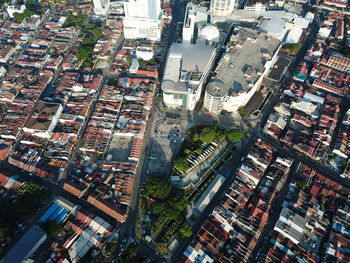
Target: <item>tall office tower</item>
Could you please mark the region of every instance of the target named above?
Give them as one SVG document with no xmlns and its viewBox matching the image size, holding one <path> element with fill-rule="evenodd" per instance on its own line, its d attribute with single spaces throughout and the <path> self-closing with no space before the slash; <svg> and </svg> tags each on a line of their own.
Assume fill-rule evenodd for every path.
<svg viewBox="0 0 350 263">
<path fill-rule="evenodd" d="M 109 0 L 93 0 L 93 4 L 94 8 L 93 10 L 95 15 L 107 15 L 107 14 L 109 7 Z"/>
<path fill-rule="evenodd" d="M 195 20 L 195 14 L 194 7 L 192 4 L 188 4 L 186 8 L 185 19 L 184 17 L 183 34 L 183 43 L 186 44 L 192 44 L 194 40 L 194 36 Z"/>
<path fill-rule="evenodd" d="M 158 41 L 161 39 L 162 21 L 162 15 L 161 11 L 160 0 L 130 0 L 123 3 L 124 4 L 125 17 L 123 21 L 124 27 L 124 35 L 126 39 L 144 39 L 154 41 Z"/>
<path fill-rule="evenodd" d="M 217 16 L 224 16 L 229 15 L 233 12 L 235 5 L 235 0 L 211 0 L 210 7 L 210 11 L 212 15 Z"/>
</svg>

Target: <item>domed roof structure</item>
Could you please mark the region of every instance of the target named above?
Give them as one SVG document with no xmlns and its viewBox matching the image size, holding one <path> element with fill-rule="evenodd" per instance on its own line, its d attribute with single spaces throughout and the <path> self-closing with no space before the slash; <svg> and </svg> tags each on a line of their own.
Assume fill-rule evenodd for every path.
<svg viewBox="0 0 350 263">
<path fill-rule="evenodd" d="M 225 97 L 228 93 L 228 87 L 220 80 L 214 79 L 216 80 L 211 80 L 208 84 L 206 88 L 206 93 L 214 97 Z"/>
<path fill-rule="evenodd" d="M 199 34 L 199 38 L 204 39 L 210 42 L 215 42 L 219 41 L 220 32 L 219 31 L 215 26 L 211 25 L 207 25 L 203 27 L 200 30 Z"/>
</svg>

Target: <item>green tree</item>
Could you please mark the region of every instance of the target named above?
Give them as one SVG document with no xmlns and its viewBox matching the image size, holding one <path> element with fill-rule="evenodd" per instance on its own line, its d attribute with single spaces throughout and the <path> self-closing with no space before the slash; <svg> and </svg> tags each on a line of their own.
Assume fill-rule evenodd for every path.
<svg viewBox="0 0 350 263">
<path fill-rule="evenodd" d="M 145 195 L 148 196 L 152 197 L 159 200 L 162 200 L 168 197 L 172 189 L 172 185 L 167 181 L 161 177 L 152 177 L 146 182 L 145 191 Z"/>
<path fill-rule="evenodd" d="M 83 25 L 85 21 L 88 17 L 88 15 L 86 14 L 77 14 L 76 16 L 72 14 L 69 14 L 66 19 L 65 23 L 64 23 L 63 27 L 69 27 L 73 26 L 78 29 L 80 29 Z"/>
<path fill-rule="evenodd" d="M 215 126 L 207 126 L 203 128 L 202 129 L 199 135 L 199 139 L 203 142 L 207 143 L 208 144 L 210 143 L 219 137 L 220 133 L 219 129 Z"/>
<path fill-rule="evenodd" d="M 320 15 L 319 14 L 319 13 L 316 7 L 312 7 L 310 10 L 310 12 L 314 14 L 316 16 Z"/>
<path fill-rule="evenodd" d="M 173 194 L 173 195 L 169 200 L 165 208 L 166 215 L 169 220 L 176 220 L 186 208 L 188 204 L 188 199 L 186 195 L 181 191 L 178 191 Z"/>
<path fill-rule="evenodd" d="M 96 25 L 92 23 L 87 23 L 86 26 L 87 29 L 91 29 L 95 28 Z"/>
<path fill-rule="evenodd" d="M 82 48 L 79 48 L 76 54 L 76 55 L 78 58 L 83 60 L 87 58 L 89 55 L 90 54 L 86 48 L 80 47 Z"/>
<path fill-rule="evenodd" d="M 227 136 L 228 140 L 232 143 L 234 143 L 240 140 L 241 140 L 243 132 L 238 129 L 232 129 L 228 134 Z"/>
<path fill-rule="evenodd" d="M 55 221 L 49 220 L 42 225 L 42 227 L 50 236 L 55 237 L 62 232 L 63 228 L 60 224 L 59 226 Z"/>
<path fill-rule="evenodd" d="M 110 78 L 108 81 L 107 85 L 112 86 L 113 86 L 117 87 L 118 85 L 118 79 L 116 78 Z"/>
<path fill-rule="evenodd" d="M 90 58 L 87 58 L 84 62 L 84 64 L 83 62 L 84 67 L 88 68 L 92 66 L 92 62 Z"/>
<path fill-rule="evenodd" d="M 292 53 L 293 54 L 299 53 L 297 52 L 301 49 L 301 45 L 302 44 L 298 43 L 290 44 L 292 43 L 288 43 L 284 45 L 283 48 L 285 50 L 288 52 Z"/>
<path fill-rule="evenodd" d="M 180 191 L 176 194 L 169 200 L 168 205 L 173 209 L 181 212 L 187 207 L 188 203 L 188 199 L 186 195 L 182 192 L 181 193 Z"/>
<path fill-rule="evenodd" d="M 145 62 L 143 59 L 140 59 L 138 60 L 139 64 L 140 67 L 144 66 Z"/>
<path fill-rule="evenodd" d="M 345 57 L 350 58 L 350 47 L 343 45 L 342 45 L 338 48 L 338 52 L 345 56 Z"/>
<path fill-rule="evenodd" d="M 92 30 L 92 34 L 95 40 L 97 40 L 101 37 L 102 33 L 101 29 L 97 27 L 96 27 Z"/>
<path fill-rule="evenodd" d="M 14 20 L 18 22 L 22 22 L 25 18 L 25 15 L 22 13 L 14 12 L 13 15 Z"/>
<path fill-rule="evenodd" d="M 33 182 L 29 181 L 30 182 L 27 182 L 18 189 L 18 193 L 25 194 L 23 193 L 33 194 L 38 191 L 40 190 L 40 186 Z"/>
<path fill-rule="evenodd" d="M 346 160 L 342 160 L 340 163 L 340 167 L 342 171 L 346 168 L 347 162 Z"/>
<path fill-rule="evenodd" d="M 200 154 L 204 151 L 200 148 L 198 148 L 194 151 L 198 154 Z"/>
<path fill-rule="evenodd" d="M 26 3 L 26 4 L 28 7 L 32 7 L 35 6 L 35 1 L 33 0 L 27 0 Z"/>
<path fill-rule="evenodd" d="M 130 65 L 132 61 L 132 57 L 130 56 L 129 56 L 125 58 L 127 64 Z"/>
<path fill-rule="evenodd" d="M 153 212 L 156 214 L 160 214 L 165 211 L 166 211 L 167 207 L 167 203 L 162 202 L 160 203 L 156 203 L 153 208 Z"/>
<path fill-rule="evenodd" d="M 131 243 L 128 247 L 126 251 L 127 253 L 131 255 L 135 255 L 137 252 L 139 248 L 138 244 L 136 243 Z"/>
<path fill-rule="evenodd" d="M 240 115 L 242 118 L 247 117 L 248 113 L 245 107 L 243 106 L 242 106 L 238 108 L 238 111 Z"/>
<path fill-rule="evenodd" d="M 301 178 L 298 178 L 296 182 L 298 187 L 302 189 L 305 189 L 307 185 L 307 180 L 303 177 L 299 177 Z"/>
<path fill-rule="evenodd" d="M 166 211 L 166 215 L 167 219 L 172 220 L 177 220 L 181 213 L 179 212 L 181 211 L 176 210 L 171 207 L 167 207 Z"/>
<path fill-rule="evenodd" d="M 82 45 L 87 46 L 94 45 L 94 41 L 93 38 L 89 37 L 87 37 L 85 38 L 84 39 L 82 42 Z"/>
<path fill-rule="evenodd" d="M 179 157 L 174 160 L 174 166 L 178 171 L 186 173 L 190 167 L 190 166 L 186 158 L 187 157 Z"/>
<path fill-rule="evenodd" d="M 181 226 L 180 230 L 181 234 L 186 237 L 190 237 L 193 233 L 192 231 L 192 227 L 186 222 Z"/>
<path fill-rule="evenodd" d="M 3 228 L 0 228 L 0 243 L 7 239 L 9 235 L 9 229 L 5 227 L 1 227 Z"/>
<path fill-rule="evenodd" d="M 161 255 L 167 254 L 168 253 L 168 249 L 166 245 L 162 244 L 161 245 L 157 245 L 155 248 L 156 252 L 160 254 Z"/>
</svg>

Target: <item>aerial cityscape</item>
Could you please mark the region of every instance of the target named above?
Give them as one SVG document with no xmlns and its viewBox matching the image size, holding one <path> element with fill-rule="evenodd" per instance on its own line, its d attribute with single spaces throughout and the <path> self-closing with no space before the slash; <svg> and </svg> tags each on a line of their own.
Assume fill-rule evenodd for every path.
<svg viewBox="0 0 350 263">
<path fill-rule="evenodd" d="M 0 263 L 128 263 L 183 263 L 288 262 L 307 263 L 350 262 L 350 5 L 346 0 L 94 0 L 1 0 L 0 25 Z"/>
</svg>

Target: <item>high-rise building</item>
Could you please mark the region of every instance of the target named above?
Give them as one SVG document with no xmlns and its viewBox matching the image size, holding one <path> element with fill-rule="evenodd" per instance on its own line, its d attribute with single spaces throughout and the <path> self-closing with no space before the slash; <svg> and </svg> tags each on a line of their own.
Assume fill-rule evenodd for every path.
<svg viewBox="0 0 350 263">
<path fill-rule="evenodd" d="M 161 39 L 162 21 L 162 15 L 160 3 L 160 0 L 131 0 L 124 3 L 125 18 L 123 22 L 124 26 L 124 35 L 126 39 L 144 39 L 154 41 L 158 41 Z"/>
<path fill-rule="evenodd" d="M 211 0 L 210 7 L 210 11 L 212 15 L 217 16 L 224 16 L 229 15 L 234 11 L 235 5 L 235 0 Z"/>
<path fill-rule="evenodd" d="M 109 7 L 109 0 L 93 0 L 93 4 L 94 8 L 93 10 L 95 15 L 107 15 L 107 14 Z"/>
<path fill-rule="evenodd" d="M 183 43 L 186 44 L 193 44 L 194 38 L 195 20 L 195 12 L 192 4 L 188 4 L 186 8 L 183 30 Z"/>
</svg>

